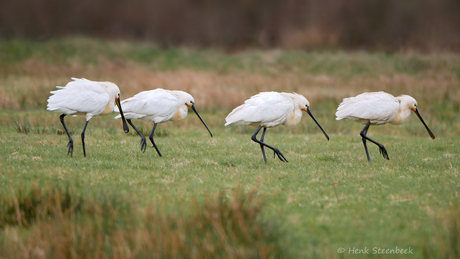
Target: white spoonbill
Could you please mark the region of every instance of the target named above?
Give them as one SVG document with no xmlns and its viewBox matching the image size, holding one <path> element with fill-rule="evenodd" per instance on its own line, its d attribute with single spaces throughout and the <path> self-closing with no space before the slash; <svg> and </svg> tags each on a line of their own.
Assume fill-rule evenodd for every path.
<svg viewBox="0 0 460 259">
<path fill-rule="evenodd" d="M 115 104 L 121 109 L 120 104 L 120 90 L 114 83 L 108 82 L 97 82 L 85 79 L 72 78 L 73 81 L 69 82 L 65 87 L 57 86 L 58 90 L 49 92 L 52 94 L 48 99 L 47 110 L 63 113 L 60 116 L 60 120 L 69 138 L 68 147 L 68 154 L 73 155 L 73 140 L 64 122 L 64 117 L 67 115 L 86 115 L 86 122 L 81 135 L 84 155 L 86 158 L 85 144 L 84 140 L 85 136 L 85 132 L 89 121 L 92 117 L 99 115 L 107 115 L 113 112 Z M 123 126 L 125 133 L 129 133 L 129 129 L 122 112 L 121 112 L 123 119 Z"/>
<path fill-rule="evenodd" d="M 368 92 L 360 94 L 355 97 L 345 98 L 338 107 L 336 114 L 336 120 L 346 119 L 356 121 L 365 125 L 362 131 L 360 132 L 368 160 L 368 162 L 371 162 L 367 147 L 366 140 L 370 141 L 379 147 L 379 150 L 385 159 L 389 160 L 388 153 L 383 145 L 367 137 L 367 133 L 370 125 L 382 125 L 388 123 L 399 125 L 405 123 L 408 119 L 411 113 L 411 109 L 417 115 L 425 127 L 432 139 L 436 139 L 434 135 L 425 123 L 418 111 L 417 106 L 417 101 L 412 97 L 408 95 L 403 95 L 396 97 L 390 94 L 381 91 L 379 92 Z"/>
<path fill-rule="evenodd" d="M 273 127 L 280 125 L 292 126 L 296 125 L 300 122 L 302 115 L 302 111 L 307 112 L 323 132 L 329 141 L 329 137 L 316 120 L 310 111 L 309 107 L 310 105 L 307 99 L 303 96 L 296 93 L 261 92 L 247 100 L 241 105 L 235 108 L 226 118 L 226 122 L 225 126 L 232 124 L 237 124 L 258 126 L 258 128 L 251 138 L 255 142 L 260 144 L 265 163 L 267 163 L 264 147 L 271 148 L 282 162 L 288 162 L 280 150 L 269 145 L 263 142 L 266 130 Z M 263 131 L 260 140 L 255 137 L 263 127 Z"/>
<path fill-rule="evenodd" d="M 139 135 L 141 138 L 141 149 L 144 153 L 146 149 L 146 140 L 144 136 L 134 125 L 130 119 L 143 119 L 154 122 L 153 128 L 150 134 L 149 138 L 160 157 L 162 156 L 154 141 L 153 137 L 157 124 L 171 120 L 176 121 L 184 119 L 188 113 L 188 107 L 191 107 L 208 131 L 212 138 L 212 134 L 207 126 L 198 113 L 194 105 L 195 101 L 191 95 L 182 91 L 172 91 L 159 88 L 154 90 L 140 92 L 132 97 L 124 100 L 121 103 L 127 121 Z M 116 119 L 120 118 L 120 114 L 114 118 Z M 115 106 L 115 111 L 118 112 L 118 110 Z"/>
</svg>

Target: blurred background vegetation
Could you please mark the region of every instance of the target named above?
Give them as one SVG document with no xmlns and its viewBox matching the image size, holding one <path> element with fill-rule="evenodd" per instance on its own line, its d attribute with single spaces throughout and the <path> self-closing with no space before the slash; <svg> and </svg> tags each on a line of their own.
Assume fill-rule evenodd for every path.
<svg viewBox="0 0 460 259">
<path fill-rule="evenodd" d="M 0 39 L 21 38 L 39 40 L 72 35 L 81 35 L 109 39 L 118 39 L 145 40 L 155 42 L 161 47 L 177 46 L 208 47 L 218 47 L 232 51 L 248 47 L 303 49 L 320 48 L 337 48 L 349 50 L 376 50 L 388 52 L 415 50 L 422 52 L 460 52 L 460 1 L 456 0 L 260 0 L 166 0 L 39 0 L 27 1 L 3 0 L 0 12 Z"/>
</svg>

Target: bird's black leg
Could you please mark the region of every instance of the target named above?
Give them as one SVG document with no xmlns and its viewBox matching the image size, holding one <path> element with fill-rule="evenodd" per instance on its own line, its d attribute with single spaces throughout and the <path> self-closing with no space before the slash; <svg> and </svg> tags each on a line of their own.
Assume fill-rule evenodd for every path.
<svg viewBox="0 0 460 259">
<path fill-rule="evenodd" d="M 257 139 L 256 137 L 259 132 L 262 128 L 263 127 L 262 124 L 252 136 L 251 139 L 255 142 L 259 143 L 262 147 L 263 146 L 267 147 L 273 150 L 277 155 L 279 159 L 283 162 L 288 162 L 287 160 L 282 153 L 278 149 L 271 146 Z M 265 162 L 267 163 L 266 160 Z"/>
<path fill-rule="evenodd" d="M 265 163 L 267 164 L 267 160 L 264 148 L 265 147 L 261 144 L 260 145 L 263 155 Z M 264 126 L 263 130 L 262 135 L 260 139 L 261 142 L 265 141 L 264 140 L 264 137 L 267 129 Z M 274 155 L 275 157 L 275 152 Z"/>
<path fill-rule="evenodd" d="M 162 156 L 158 148 L 155 143 L 153 138 L 154 132 L 158 123 L 154 123 L 154 124 L 153 128 L 149 137 L 150 140 L 157 152 L 160 157 Z"/>
<path fill-rule="evenodd" d="M 85 136 L 85 132 L 89 121 L 86 121 L 86 122 L 84 126 L 83 130 L 81 134 L 81 138 L 83 147 L 84 157 L 86 157 L 85 144 L 84 140 Z"/>
<path fill-rule="evenodd" d="M 368 162 L 371 162 L 370 155 L 369 155 L 367 146 L 366 141 L 366 135 L 370 125 L 370 121 L 363 129 L 360 133 L 361 137 L 362 135 L 362 140 L 365 150 L 367 156 Z"/>
<path fill-rule="evenodd" d="M 73 139 L 72 139 L 68 130 L 66 126 L 64 120 L 64 116 L 65 118 L 66 114 L 61 114 L 60 117 L 61 124 L 62 124 L 65 130 L 67 135 L 68 135 L 69 141 L 67 145 L 68 147 L 68 154 L 70 154 L 72 158 L 73 152 Z"/>
<path fill-rule="evenodd" d="M 368 162 L 371 162 L 367 147 L 366 142 L 367 139 L 379 147 L 379 150 L 382 155 L 385 159 L 389 160 L 389 157 L 387 152 L 384 146 L 381 144 L 367 137 L 367 133 L 371 123 L 369 121 L 360 133 L 365 149 L 368 160 Z"/>
<path fill-rule="evenodd" d="M 140 145 L 141 143 L 141 151 L 145 152 L 146 148 L 146 139 L 144 135 L 135 127 L 131 120 L 132 119 L 128 119 L 126 120 L 129 124 L 134 130 L 138 133 L 141 138 Z"/>
</svg>

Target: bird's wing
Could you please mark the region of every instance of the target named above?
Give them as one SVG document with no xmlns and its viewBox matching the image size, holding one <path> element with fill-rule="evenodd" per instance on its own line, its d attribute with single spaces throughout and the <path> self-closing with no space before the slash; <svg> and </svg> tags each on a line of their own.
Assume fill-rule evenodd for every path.
<svg viewBox="0 0 460 259">
<path fill-rule="evenodd" d="M 384 92 L 373 92 L 369 93 L 365 93 L 358 95 L 355 97 L 345 98 L 337 109 L 336 116 L 336 120 L 346 119 L 353 120 L 363 120 L 370 121 L 374 124 L 382 124 L 387 123 L 395 117 L 399 108 L 399 103 L 395 97 Z"/>
<path fill-rule="evenodd" d="M 294 108 L 293 102 L 276 92 L 263 92 L 253 96 L 244 103 L 233 110 L 226 118 L 226 126 L 232 124 L 258 124 L 270 127 L 278 125 L 284 122 L 289 114 Z"/>
<path fill-rule="evenodd" d="M 65 87 L 57 87 L 59 90 L 51 91 L 51 95 L 48 100 L 48 104 L 47 109 L 51 111 L 59 111 L 67 114 L 82 113 L 90 113 L 96 115 L 101 113 L 109 102 L 109 96 L 105 88 L 97 82 L 84 79 L 77 79 L 73 78 L 74 81 L 69 82 Z"/>
<path fill-rule="evenodd" d="M 123 100 L 121 103 L 122 108 L 125 118 L 130 119 L 138 119 L 148 117 L 153 121 L 158 123 L 170 119 L 174 114 L 177 108 L 178 104 L 178 99 L 173 95 L 169 91 L 161 89 L 154 89 L 156 90 L 144 91 L 139 93 L 130 98 Z M 118 118 L 121 116 L 119 115 L 114 118 Z M 117 107 L 115 110 L 118 111 Z"/>
</svg>

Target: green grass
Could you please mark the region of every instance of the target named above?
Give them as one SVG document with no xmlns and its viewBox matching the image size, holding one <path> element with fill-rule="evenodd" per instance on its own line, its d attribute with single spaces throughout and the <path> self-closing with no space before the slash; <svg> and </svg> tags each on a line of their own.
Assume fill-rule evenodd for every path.
<svg viewBox="0 0 460 259">
<path fill-rule="evenodd" d="M 293 133 L 285 130 L 269 131 L 265 141 L 281 149 L 290 163 L 283 163 L 276 159 L 269 159 L 269 165 L 264 165 L 259 146 L 249 140 L 253 130 L 239 133 L 237 127 L 227 128 L 215 126 L 211 129 L 216 137 L 211 138 L 195 118 L 187 118 L 186 121 L 195 121 L 189 130 L 180 125 L 178 129 L 174 123 L 159 125 L 171 133 L 167 136 L 157 138 L 157 143 L 165 157 L 158 157 L 154 149 L 149 147 L 145 153 L 140 152 L 139 138 L 131 134 L 125 135 L 117 121 L 113 122 L 108 118 L 96 118 L 89 125 L 86 141 L 88 157 L 84 159 L 78 136 L 83 123 L 78 119 L 71 119 L 69 123 L 73 125 L 75 143 L 74 158 L 67 157 L 67 137 L 48 131 L 37 133 L 33 129 L 26 134 L 18 133 L 14 126 L 1 126 L 1 163 L 2 195 L 10 195 L 12 190 L 37 185 L 43 188 L 55 182 L 73 185 L 77 193 L 118 193 L 143 206 L 161 206 L 165 211 L 188 211 L 193 199 L 203 200 L 204 196 L 222 191 L 228 194 L 241 185 L 244 190 L 255 189 L 265 204 L 261 217 L 278 226 L 282 245 L 294 256 L 335 258 L 340 256 L 336 251 L 340 247 L 412 248 L 416 257 L 421 257 L 431 242 L 431 237 L 438 234 L 436 227 L 437 219 L 454 204 L 458 203 L 459 173 L 459 137 L 442 137 L 432 140 L 427 136 L 416 137 L 404 132 L 396 136 L 370 133 L 373 138 L 385 144 L 392 160 L 385 161 L 374 146 L 369 147 L 373 163 L 367 163 L 361 141 L 356 134 L 332 134 L 329 143 L 319 132 L 315 134 Z M 43 112 L 38 115 L 48 123 L 54 114 L 55 122 L 51 127 L 60 127 L 56 114 Z M 109 132 L 102 126 L 114 127 L 116 132 Z M 313 124 L 307 117 L 300 124 Z M 204 113 L 204 119 L 213 119 L 213 115 Z M 355 131 L 359 132 L 360 126 L 356 124 Z"/>
<path fill-rule="evenodd" d="M 412 248 L 414 258 L 458 258 L 460 249 L 459 169 L 460 165 L 459 73 L 460 59 L 455 55 L 435 55 L 367 53 L 280 51 L 257 50 L 228 54 L 215 50 L 197 50 L 181 48 L 160 49 L 147 43 L 111 42 L 80 38 L 44 42 L 0 41 L 0 108 L 0 258 L 118 257 L 123 258 L 157 257 L 301 258 L 354 258 L 349 249 L 370 249 L 368 257 L 391 258 L 395 255 L 372 255 L 373 249 Z M 285 75 L 286 83 L 273 90 L 296 91 L 306 89 L 313 114 L 332 139 L 328 142 L 308 115 L 304 116 L 300 124 L 292 128 L 281 127 L 268 130 L 265 141 L 281 150 L 290 163 L 282 163 L 267 152 L 269 163 L 265 166 L 259 146 L 249 139 L 256 128 L 239 126 L 224 127 L 224 119 L 231 108 L 212 104 L 205 109 L 199 104 L 209 102 L 216 96 L 197 99 L 197 109 L 215 136 L 211 137 L 193 113 L 181 122 L 160 124 L 157 129 L 156 142 L 162 153 L 161 159 L 151 146 L 142 154 L 138 138 L 134 131 L 124 135 L 120 121 L 114 121 L 112 115 L 92 118 L 87 129 L 86 144 L 87 158 L 83 157 L 80 135 L 84 122 L 83 117 L 65 119 L 74 139 L 74 157 L 67 156 L 67 138 L 59 121 L 59 114 L 45 111 L 47 97 L 55 85 L 61 85 L 72 76 L 115 78 L 123 82 L 123 90 L 152 88 L 142 77 L 152 78 L 168 70 L 164 80 L 176 80 L 178 75 L 195 81 L 194 74 L 202 76 L 190 89 L 208 80 L 215 80 L 223 93 L 222 98 L 235 98 L 252 86 L 228 79 L 252 76 L 251 81 L 267 83 Z M 369 145 L 372 162 L 368 164 L 359 133 L 363 126 L 352 122 L 335 121 L 334 112 L 341 99 L 354 92 L 381 90 L 406 93 L 416 97 L 421 114 L 437 138 L 432 141 L 420 121 L 413 115 L 405 125 L 370 127 L 369 136 L 385 145 L 390 157 L 389 161 L 383 159 L 374 145 Z M 133 122 L 147 136 L 153 125 L 143 121 Z M 298 85 L 307 81 L 314 85 Z M 344 247 L 345 253 L 336 252 Z"/>
</svg>

